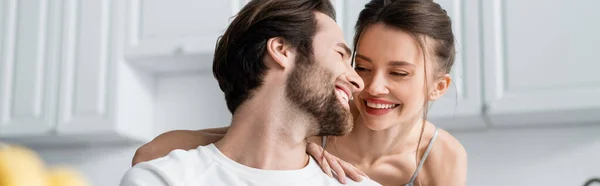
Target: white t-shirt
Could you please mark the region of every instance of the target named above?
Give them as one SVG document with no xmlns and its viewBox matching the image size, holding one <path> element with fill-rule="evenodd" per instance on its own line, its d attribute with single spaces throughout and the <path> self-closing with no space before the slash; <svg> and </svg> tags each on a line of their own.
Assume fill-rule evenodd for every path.
<svg viewBox="0 0 600 186">
<path fill-rule="evenodd" d="M 325 174 L 313 158 L 309 158 L 309 162 L 307 166 L 301 169 L 295 170 L 265 170 L 253 168 L 240 164 L 230 159 L 219 151 L 213 144 L 205 146 L 201 146 L 196 149 L 186 151 L 184 150 L 175 150 L 171 152 L 166 156 L 150 161 L 137 164 L 126 173 L 121 181 L 121 186 L 218 186 L 286 186 L 323 186 L 344 185 L 338 182 L 336 178 L 331 178 Z M 374 186 L 379 184 L 369 179 L 363 177 L 363 181 L 359 182 L 355 182 L 348 178 L 346 185 Z"/>
</svg>

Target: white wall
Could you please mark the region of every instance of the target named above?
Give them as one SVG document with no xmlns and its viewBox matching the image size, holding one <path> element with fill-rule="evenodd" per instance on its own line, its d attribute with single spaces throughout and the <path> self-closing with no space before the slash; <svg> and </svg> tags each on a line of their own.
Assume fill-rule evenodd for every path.
<svg viewBox="0 0 600 186">
<path fill-rule="evenodd" d="M 521 186 L 542 185 L 553 186 L 576 185 L 583 185 L 584 181 L 592 177 L 600 177 L 600 124 L 563 128 L 494 129 L 487 131 L 456 132 L 455 135 L 467 149 L 469 156 L 468 186 Z M 158 83 L 156 119 L 158 132 L 175 129 L 196 129 L 208 127 L 216 127 L 228 125 L 230 119 L 230 115 L 226 108 L 222 95 L 212 75 L 208 73 L 203 75 L 188 75 L 168 76 L 158 79 Z M 38 150 L 49 164 L 67 163 L 82 171 L 96 186 L 117 185 L 120 178 L 128 168 L 133 154 L 137 145 L 122 147 L 88 147 L 57 149 L 42 149 Z"/>
</svg>

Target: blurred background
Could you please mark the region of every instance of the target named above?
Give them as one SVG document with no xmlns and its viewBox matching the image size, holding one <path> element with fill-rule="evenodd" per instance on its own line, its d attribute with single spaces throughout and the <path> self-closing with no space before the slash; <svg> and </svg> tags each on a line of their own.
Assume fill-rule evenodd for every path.
<svg viewBox="0 0 600 186">
<path fill-rule="evenodd" d="M 161 133 L 177 129 L 198 129 L 227 126 L 231 117 L 211 70 L 213 52 L 216 39 L 226 29 L 231 17 L 248 1 L 240 0 L 0 0 L 0 142 L 19 145 L 32 149 L 49 166 L 65 165 L 79 171 L 93 186 L 116 185 L 130 165 L 135 150 Z M 463 144 L 468 154 L 468 186 L 583 185 L 587 180 L 600 176 L 600 63 L 598 56 L 600 39 L 600 0 L 435 0 L 443 6 L 451 17 L 458 45 L 458 55 L 452 73 L 454 84 L 444 98 L 434 103 L 429 116 L 433 123 L 449 131 Z M 332 0 L 337 10 L 337 21 L 343 30 L 348 43 L 352 43 L 357 15 L 368 0 Z"/>
</svg>

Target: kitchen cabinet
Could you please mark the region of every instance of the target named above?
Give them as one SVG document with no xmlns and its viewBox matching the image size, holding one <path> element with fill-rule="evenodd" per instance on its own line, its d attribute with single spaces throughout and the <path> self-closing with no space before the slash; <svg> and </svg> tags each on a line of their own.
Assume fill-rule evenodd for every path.
<svg viewBox="0 0 600 186">
<path fill-rule="evenodd" d="M 124 54 L 126 59 L 139 68 L 154 73 L 163 73 L 187 71 L 206 71 L 211 69 L 214 49 L 218 37 L 223 34 L 233 17 L 248 1 L 244 0 L 195 1 L 187 0 L 172 0 L 168 1 L 158 0 L 129 0 L 127 4 L 127 13 L 124 18 L 127 22 L 126 43 Z"/>
<path fill-rule="evenodd" d="M 354 47 L 353 39 L 354 39 L 356 21 L 358 20 L 358 16 L 360 12 L 364 7 L 364 5 L 370 0 L 357 0 L 353 1 L 344 1 L 343 6 L 339 6 L 342 8 L 336 8 L 336 12 L 341 19 L 338 18 L 337 21 L 344 33 L 344 36 L 348 45 L 353 49 Z"/>
<path fill-rule="evenodd" d="M 447 129 L 467 129 L 482 128 L 486 127 L 482 114 L 483 103 L 481 67 L 481 55 L 480 34 L 479 30 L 480 24 L 479 15 L 479 5 L 480 1 L 474 0 L 438 0 L 437 2 L 446 10 L 451 19 L 455 37 L 456 53 L 455 62 L 451 71 L 451 76 L 453 81 L 446 94 L 441 98 L 431 103 L 431 109 L 428 116 L 432 122 L 441 127 Z"/>
<path fill-rule="evenodd" d="M 63 1 L 34 0 L 30 1 L 4 1 L 3 39 L 2 58 L 1 90 L 2 102 L 0 109 L 0 139 L 25 143 L 45 143 L 110 142 L 145 142 L 153 138 L 153 77 L 148 74 L 142 73 L 129 65 L 123 58 L 123 33 L 125 22 L 119 17 L 124 14 L 125 1 L 107 0 L 90 1 L 68 0 Z"/>
<path fill-rule="evenodd" d="M 484 69 L 485 112 L 493 126 L 527 126 L 543 124 L 560 124 L 591 123 L 600 121 L 600 76 L 597 72 L 600 68 L 600 64 L 597 56 L 600 39 L 600 12 L 595 8 L 600 6 L 600 1 L 584 0 L 568 1 L 553 1 L 533 0 L 527 1 L 505 0 L 482 1 Z"/>
<path fill-rule="evenodd" d="M 55 125 L 56 111 L 57 81 L 57 66 L 58 58 L 55 47 L 49 47 L 57 44 L 59 13 L 59 4 L 55 1 L 23 1 L 9 0 L 0 2 L 0 46 L 0 135 L 38 135 L 50 132 Z"/>
</svg>

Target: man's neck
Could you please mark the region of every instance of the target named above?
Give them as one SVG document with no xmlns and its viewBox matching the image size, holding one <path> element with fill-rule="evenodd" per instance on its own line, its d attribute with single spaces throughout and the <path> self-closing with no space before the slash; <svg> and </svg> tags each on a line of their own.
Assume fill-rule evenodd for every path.
<svg viewBox="0 0 600 186">
<path fill-rule="evenodd" d="M 242 106 L 237 109 L 233 117 L 231 126 L 223 139 L 215 143 L 216 147 L 229 158 L 241 164 L 254 168 L 270 170 L 293 170 L 302 168 L 307 165 L 309 156 L 306 153 L 306 138 L 309 132 L 310 122 L 306 116 L 288 106 L 283 91 L 263 90 L 261 94 L 256 94 Z"/>
</svg>

